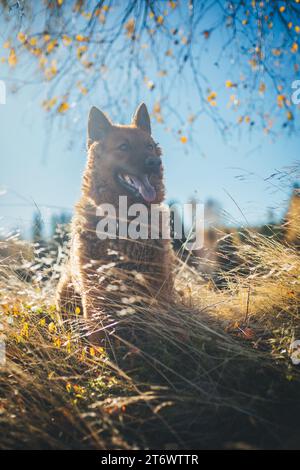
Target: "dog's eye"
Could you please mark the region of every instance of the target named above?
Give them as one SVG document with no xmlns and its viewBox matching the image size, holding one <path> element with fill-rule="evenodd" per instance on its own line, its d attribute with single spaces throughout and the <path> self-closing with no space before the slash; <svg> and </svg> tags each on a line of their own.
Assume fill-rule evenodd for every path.
<svg viewBox="0 0 300 470">
<path fill-rule="evenodd" d="M 147 147 L 148 150 L 153 151 L 154 147 L 151 143 L 148 143 L 146 147 Z"/>
<path fill-rule="evenodd" d="M 126 143 L 121 144 L 118 148 L 119 150 L 123 151 L 127 151 L 128 149 L 128 144 Z"/>
</svg>

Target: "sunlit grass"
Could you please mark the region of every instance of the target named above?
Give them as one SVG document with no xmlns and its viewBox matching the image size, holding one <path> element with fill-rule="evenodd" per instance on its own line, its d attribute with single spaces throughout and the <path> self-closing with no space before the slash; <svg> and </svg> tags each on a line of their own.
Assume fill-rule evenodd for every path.
<svg viewBox="0 0 300 470">
<path fill-rule="evenodd" d="M 126 333 L 116 325 L 112 340 L 113 348 L 94 346 L 84 335 L 84 324 L 79 311 L 65 321 L 59 317 L 54 306 L 54 292 L 64 255 L 58 250 L 50 263 L 48 255 L 40 253 L 31 261 L 22 257 L 23 270 L 6 257 L 1 264 L 1 320 L 6 340 L 6 362 L 0 372 L 0 448 L 123 448 L 248 447 L 288 447 L 294 445 L 294 435 L 300 428 L 298 398 L 300 389 L 298 368 L 290 361 L 290 346 L 299 334 L 299 293 L 300 263 L 296 249 L 250 231 L 238 247 L 240 265 L 230 271 L 219 273 L 223 280 L 222 289 L 217 289 L 212 282 L 205 281 L 195 267 L 182 262 L 177 268 L 176 291 L 174 298 L 159 306 L 150 299 L 133 306 L 129 316 L 121 316 L 120 325 L 126 325 Z"/>
</svg>

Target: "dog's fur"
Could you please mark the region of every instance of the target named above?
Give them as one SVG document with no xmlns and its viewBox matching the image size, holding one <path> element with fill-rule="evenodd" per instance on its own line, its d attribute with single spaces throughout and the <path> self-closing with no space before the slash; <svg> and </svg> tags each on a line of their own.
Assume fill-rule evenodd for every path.
<svg viewBox="0 0 300 470">
<path fill-rule="evenodd" d="M 143 103 L 137 110 L 129 126 L 113 125 L 106 116 L 96 108 L 92 108 L 89 115 L 88 130 L 88 158 L 83 177 L 82 196 L 75 208 L 75 214 L 72 222 L 70 259 L 57 288 L 57 308 L 64 313 L 73 311 L 76 306 L 82 308 L 84 317 L 89 319 L 100 314 L 104 318 L 116 311 L 120 311 L 122 306 L 126 308 L 130 297 L 160 299 L 165 297 L 167 302 L 172 288 L 172 253 L 170 240 L 151 240 L 111 239 L 101 240 L 97 237 L 96 228 L 99 219 L 96 215 L 96 208 L 103 203 L 109 203 L 118 208 L 120 195 L 126 195 L 128 199 L 128 207 L 133 203 L 142 202 L 150 208 L 151 203 L 160 204 L 164 197 L 163 172 L 161 164 L 155 166 L 156 172 L 149 174 L 149 180 L 156 193 L 151 202 L 140 199 L 139 194 L 127 190 L 116 177 L 117 171 L 142 177 L 146 171 L 146 159 L 160 163 L 161 150 L 151 137 L 150 118 L 146 107 Z"/>
</svg>

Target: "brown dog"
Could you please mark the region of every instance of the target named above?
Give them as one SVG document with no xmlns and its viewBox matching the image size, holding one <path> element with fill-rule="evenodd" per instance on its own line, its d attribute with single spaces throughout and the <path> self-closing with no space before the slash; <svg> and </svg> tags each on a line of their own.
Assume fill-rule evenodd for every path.
<svg viewBox="0 0 300 470">
<path fill-rule="evenodd" d="M 83 177 L 82 196 L 75 208 L 75 213 L 72 223 L 71 248 L 70 259 L 57 288 L 57 308 L 64 313 L 74 311 L 75 307 L 82 308 L 85 319 L 100 318 L 101 327 L 109 322 L 104 320 L 115 318 L 125 313 L 129 305 L 149 299 L 164 299 L 168 302 L 172 284 L 172 251 L 170 241 L 166 239 L 146 239 L 140 240 L 123 237 L 100 239 L 96 229 L 100 218 L 96 215 L 97 207 L 110 203 L 119 212 L 120 196 L 127 196 L 127 207 L 140 202 L 150 210 L 152 204 L 160 204 L 164 197 L 163 174 L 160 149 L 151 136 L 150 118 L 145 104 L 141 104 L 137 110 L 130 125 L 126 126 L 112 124 L 104 114 L 94 107 L 90 111 L 88 123 L 88 158 Z M 147 230 L 150 235 L 151 216 L 149 216 Z M 128 216 L 125 222 L 127 227 L 133 218 Z M 120 218 L 118 214 L 115 227 L 120 225 Z"/>
</svg>

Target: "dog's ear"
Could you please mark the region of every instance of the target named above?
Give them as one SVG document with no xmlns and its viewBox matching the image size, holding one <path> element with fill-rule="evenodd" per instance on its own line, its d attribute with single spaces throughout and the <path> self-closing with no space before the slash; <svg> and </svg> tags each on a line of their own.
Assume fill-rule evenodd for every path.
<svg viewBox="0 0 300 470">
<path fill-rule="evenodd" d="M 88 147 L 94 142 L 103 140 L 108 132 L 112 129 L 112 124 L 102 111 L 95 107 L 92 107 L 89 113 L 88 122 L 88 141 L 87 143 Z"/>
<path fill-rule="evenodd" d="M 133 117 L 132 122 L 135 126 L 145 131 L 149 134 L 151 135 L 151 129 L 150 118 L 146 105 L 142 102 L 138 107 Z"/>
</svg>

